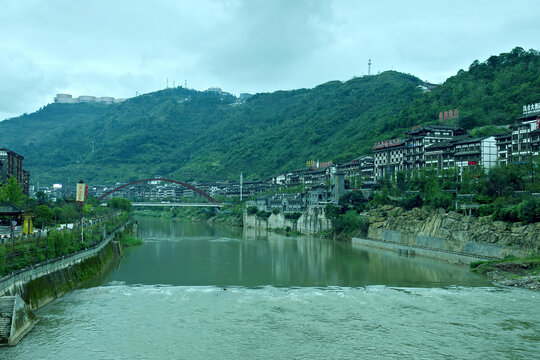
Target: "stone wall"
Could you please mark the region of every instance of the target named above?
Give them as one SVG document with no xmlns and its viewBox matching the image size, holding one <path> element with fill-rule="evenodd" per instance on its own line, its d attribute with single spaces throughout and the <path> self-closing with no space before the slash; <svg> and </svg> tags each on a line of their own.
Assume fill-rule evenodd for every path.
<svg viewBox="0 0 540 360">
<path fill-rule="evenodd" d="M 434 211 L 416 208 L 410 211 L 406 211 L 398 207 L 384 206 L 368 212 L 370 224 L 367 237 L 371 239 L 424 248 L 458 253 L 483 258 L 502 258 L 508 255 L 522 256 L 540 253 L 540 223 L 525 225 L 521 223 L 509 223 L 498 221 L 493 221 L 488 217 L 482 217 L 478 218 L 453 212 L 446 213 L 441 209 Z"/>
<path fill-rule="evenodd" d="M 126 223 L 94 248 L 88 249 L 72 255 L 55 259 L 36 265 L 31 268 L 12 274 L 0 279 L 0 346 L 7 345 L 15 345 L 33 326 L 36 320 L 32 311 L 45 305 L 75 288 L 87 285 L 97 276 L 106 272 L 118 263 L 120 253 L 117 249 L 119 245 L 114 239 L 117 233 L 125 229 Z"/>
<path fill-rule="evenodd" d="M 302 214 L 298 220 L 286 219 L 283 214 L 272 214 L 267 220 L 259 218 L 255 215 L 249 215 L 244 211 L 244 219 L 243 223 L 245 228 L 272 229 L 284 229 L 289 228 L 292 230 L 297 231 L 303 234 L 313 235 L 325 230 L 330 230 L 332 226 L 331 221 L 325 217 L 325 210 L 323 206 L 310 206 L 306 212 Z"/>
</svg>

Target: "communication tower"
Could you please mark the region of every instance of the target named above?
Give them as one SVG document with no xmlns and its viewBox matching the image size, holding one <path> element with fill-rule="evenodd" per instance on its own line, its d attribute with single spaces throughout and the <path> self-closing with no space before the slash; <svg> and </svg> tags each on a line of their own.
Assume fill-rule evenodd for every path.
<svg viewBox="0 0 540 360">
<path fill-rule="evenodd" d="M 368 77 L 371 73 L 371 59 L 369 59 L 368 64 Z"/>
</svg>

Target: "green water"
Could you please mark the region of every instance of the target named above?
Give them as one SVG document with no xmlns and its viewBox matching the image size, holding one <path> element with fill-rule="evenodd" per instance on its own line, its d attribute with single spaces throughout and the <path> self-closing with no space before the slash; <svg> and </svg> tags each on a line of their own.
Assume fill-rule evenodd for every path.
<svg viewBox="0 0 540 360">
<path fill-rule="evenodd" d="M 306 359 L 410 358 L 419 359 L 450 358 L 534 358 L 540 351 L 540 294 L 526 290 L 497 287 L 464 268 L 426 259 L 401 257 L 394 253 L 306 237 L 289 238 L 272 233 L 148 218 L 139 220 L 141 233 L 146 242 L 142 247 L 127 249 L 118 269 L 111 273 L 102 286 L 74 291 L 37 311 L 42 320 L 16 348 L 0 349 L 0 359 Z"/>
</svg>

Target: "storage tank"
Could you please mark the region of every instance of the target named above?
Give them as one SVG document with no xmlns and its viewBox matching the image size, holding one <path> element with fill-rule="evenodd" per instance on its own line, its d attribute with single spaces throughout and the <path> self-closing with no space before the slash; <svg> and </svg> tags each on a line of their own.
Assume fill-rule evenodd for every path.
<svg viewBox="0 0 540 360">
<path fill-rule="evenodd" d="M 112 97 L 101 97 L 100 100 L 100 102 L 104 103 L 111 104 L 114 102 L 114 98 Z"/>
<path fill-rule="evenodd" d="M 54 102 L 61 103 L 65 103 L 72 102 L 72 95 L 68 94 L 57 94 L 55 98 L 54 97 Z"/>
<path fill-rule="evenodd" d="M 79 102 L 94 102 L 96 101 L 96 97 L 94 96 L 90 96 L 82 95 L 84 96 L 79 96 Z"/>
</svg>

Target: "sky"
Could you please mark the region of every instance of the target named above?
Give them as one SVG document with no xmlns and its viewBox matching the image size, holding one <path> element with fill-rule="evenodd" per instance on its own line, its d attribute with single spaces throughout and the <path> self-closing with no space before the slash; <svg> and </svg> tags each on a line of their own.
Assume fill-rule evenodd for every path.
<svg viewBox="0 0 540 360">
<path fill-rule="evenodd" d="M 432 83 L 441 83 L 461 69 L 466 70 L 474 60 L 485 61 L 489 56 L 511 51 L 515 47 L 540 50 L 539 0 L 440 0 L 374 1 L 352 0 L 130 0 L 84 1 L 62 0 L 0 0 L 0 120 L 35 111 L 51 102 L 57 93 L 127 98 L 165 88 L 179 85 L 202 91 L 210 87 L 218 87 L 235 95 L 313 87 L 331 80 L 345 81 L 368 73 L 368 59 L 372 59 L 371 74 L 389 70 L 409 73 Z"/>
</svg>

